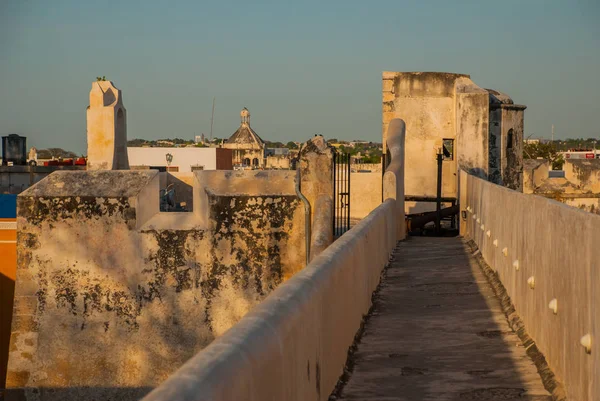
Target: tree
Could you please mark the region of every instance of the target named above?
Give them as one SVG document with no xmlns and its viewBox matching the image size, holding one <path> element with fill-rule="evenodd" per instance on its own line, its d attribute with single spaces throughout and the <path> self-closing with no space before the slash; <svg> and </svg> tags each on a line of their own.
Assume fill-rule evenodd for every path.
<svg viewBox="0 0 600 401">
<path fill-rule="evenodd" d="M 144 139 L 140 139 L 136 138 L 137 139 L 128 140 L 127 145 L 129 147 L 141 147 L 148 142 Z"/>
<path fill-rule="evenodd" d="M 374 164 L 381 163 L 381 155 L 372 154 L 365 156 L 363 159 L 363 163 L 370 164 L 368 163 Z"/>
<path fill-rule="evenodd" d="M 67 151 L 61 148 L 49 148 L 47 149 L 42 149 L 38 150 L 38 159 L 64 158 L 76 158 L 77 154 L 71 151 Z"/>
<path fill-rule="evenodd" d="M 286 148 L 291 149 L 298 149 L 298 147 L 296 143 L 292 141 L 289 141 L 285 146 Z"/>
<path fill-rule="evenodd" d="M 192 140 L 188 140 L 179 138 L 175 138 L 171 140 L 174 144 L 190 144 L 194 142 Z"/>
<path fill-rule="evenodd" d="M 523 157 L 526 159 L 537 159 L 541 158 L 549 161 L 551 164 L 553 170 L 561 170 L 564 163 L 564 159 L 562 154 L 558 153 L 557 149 L 553 143 L 539 143 L 525 143 L 523 150 Z"/>
<path fill-rule="evenodd" d="M 267 148 L 283 148 L 284 146 L 284 144 L 280 142 L 273 142 L 268 140 L 264 140 L 264 142 Z"/>
</svg>

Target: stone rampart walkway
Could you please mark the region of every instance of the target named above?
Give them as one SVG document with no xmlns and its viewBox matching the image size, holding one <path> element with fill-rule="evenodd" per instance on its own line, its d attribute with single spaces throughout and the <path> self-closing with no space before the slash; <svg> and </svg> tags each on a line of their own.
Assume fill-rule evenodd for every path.
<svg viewBox="0 0 600 401">
<path fill-rule="evenodd" d="M 413 237 L 400 244 L 380 288 L 373 310 L 353 359 L 354 367 L 349 380 L 338 399 L 347 400 L 413 401 L 471 400 L 488 401 L 521 400 L 550 401 L 551 397 L 544 388 L 535 366 L 527 355 L 517 335 L 511 331 L 491 287 L 461 238 Z"/>
</svg>

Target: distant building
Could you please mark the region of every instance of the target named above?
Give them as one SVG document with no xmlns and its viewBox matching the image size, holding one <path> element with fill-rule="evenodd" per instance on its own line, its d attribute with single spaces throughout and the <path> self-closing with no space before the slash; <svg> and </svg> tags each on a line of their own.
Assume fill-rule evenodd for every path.
<svg viewBox="0 0 600 401">
<path fill-rule="evenodd" d="M 3 137 L 2 150 L 3 159 L 0 165 L 0 194 L 18 194 L 41 180 L 56 170 L 86 170 L 86 162 L 85 158 L 73 159 L 72 158 L 57 160 L 38 160 L 37 151 L 35 148 L 31 148 L 29 152 L 26 151 L 26 137 L 15 135 L 11 135 Z"/>
<path fill-rule="evenodd" d="M 129 162 L 131 169 L 142 169 L 146 168 L 164 171 L 181 172 L 190 172 L 200 170 L 232 170 L 232 150 L 221 148 L 177 147 L 154 147 L 150 148 L 140 147 L 127 147 Z"/>
<path fill-rule="evenodd" d="M 527 138 L 529 139 L 525 139 L 524 142 L 526 144 L 545 144 L 551 142 L 550 140 L 541 138 Z"/>
<path fill-rule="evenodd" d="M 2 165 L 6 166 L 9 165 L 27 165 L 26 137 L 20 136 L 16 134 L 10 134 L 10 135 L 2 137 Z"/>
<path fill-rule="evenodd" d="M 197 144 L 204 144 L 206 143 L 206 139 L 204 134 L 203 133 L 200 135 L 195 135 L 194 139 L 194 143 Z"/>
<path fill-rule="evenodd" d="M 291 152 L 289 148 L 267 148 L 265 153 L 266 155 L 266 169 L 290 169 L 291 165 L 291 160 L 296 152 Z"/>
<path fill-rule="evenodd" d="M 235 132 L 223 145 L 224 148 L 233 150 L 232 161 L 234 166 L 240 166 L 256 168 L 265 168 L 265 143 L 260 137 L 250 126 L 250 114 L 248 109 L 244 107 L 240 114 L 241 120 L 241 125 Z"/>
<path fill-rule="evenodd" d="M 565 160 L 580 159 L 600 159 L 600 150 L 592 149 L 570 149 L 565 152 L 560 152 Z"/>
<path fill-rule="evenodd" d="M 290 149 L 288 148 L 267 148 L 265 152 L 266 156 L 289 156 L 290 154 Z"/>
</svg>

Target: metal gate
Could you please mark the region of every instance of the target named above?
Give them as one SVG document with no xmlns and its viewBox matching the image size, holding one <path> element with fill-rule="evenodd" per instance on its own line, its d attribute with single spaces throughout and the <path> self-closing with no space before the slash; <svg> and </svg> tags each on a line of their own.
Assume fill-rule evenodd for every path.
<svg viewBox="0 0 600 401">
<path fill-rule="evenodd" d="M 350 154 L 346 153 L 339 153 L 335 151 L 333 161 L 333 187 L 334 199 L 333 228 L 334 237 L 339 237 L 350 229 Z"/>
</svg>

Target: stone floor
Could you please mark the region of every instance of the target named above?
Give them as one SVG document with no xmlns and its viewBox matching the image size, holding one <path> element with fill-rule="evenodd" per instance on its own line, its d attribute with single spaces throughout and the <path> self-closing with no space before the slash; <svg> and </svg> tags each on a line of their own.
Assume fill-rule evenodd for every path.
<svg viewBox="0 0 600 401">
<path fill-rule="evenodd" d="M 374 308 L 352 361 L 354 365 L 350 378 L 338 399 L 347 400 L 480 400 L 521 400 L 550 401 L 551 397 L 544 388 L 535 366 L 528 357 L 517 336 L 508 326 L 499 303 L 486 279 L 461 238 L 412 237 L 399 245 L 376 298 Z"/>
</svg>

